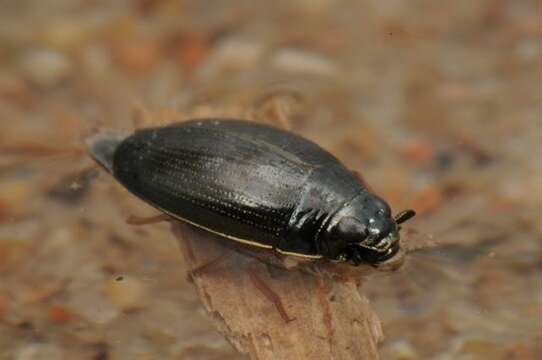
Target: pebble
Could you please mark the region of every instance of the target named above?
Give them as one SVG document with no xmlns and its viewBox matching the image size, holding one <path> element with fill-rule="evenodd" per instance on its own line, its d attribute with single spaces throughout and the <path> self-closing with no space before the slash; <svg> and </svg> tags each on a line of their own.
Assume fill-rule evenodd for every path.
<svg viewBox="0 0 542 360">
<path fill-rule="evenodd" d="M 65 305 L 71 309 L 73 314 L 83 317 L 94 324 L 105 325 L 116 319 L 120 314 L 119 310 L 103 295 L 95 292 L 88 291 L 90 284 L 87 282 L 80 282 L 71 290 L 75 295 L 70 299 L 70 303 Z"/>
<path fill-rule="evenodd" d="M 271 61 L 273 66 L 280 70 L 288 72 L 294 72 L 307 73 L 317 75 L 330 76 L 335 75 L 338 71 L 336 64 L 330 59 L 320 54 L 306 50 L 300 49 L 290 48 L 288 49 L 282 49 L 277 51 L 274 55 Z"/>
<path fill-rule="evenodd" d="M 412 201 L 412 207 L 416 209 L 417 212 L 421 214 L 428 213 L 436 209 L 443 203 L 445 195 L 440 187 L 436 186 L 428 186 L 417 193 Z"/>
<path fill-rule="evenodd" d="M 95 14 L 84 16 L 76 16 L 56 17 L 50 20 L 42 27 L 36 27 L 36 32 L 35 36 L 40 42 L 56 49 L 71 50 L 79 50 L 90 41 L 103 32 L 108 23 L 112 21 L 110 14 L 105 8 L 103 13 L 97 12 Z"/>
<path fill-rule="evenodd" d="M 50 360 L 59 360 L 64 359 L 63 353 L 62 349 L 58 347 L 51 344 L 34 343 L 32 344 L 25 345 L 17 350 L 14 355 L 13 360 L 43 360 L 45 359 Z"/>
<path fill-rule="evenodd" d="M 0 99 L 4 98 L 12 101 L 18 104 L 23 105 L 30 105 L 32 101 L 32 96 L 31 92 L 29 88 L 22 78 L 13 73 L 9 71 L 0 71 Z"/>
<path fill-rule="evenodd" d="M 21 204 L 27 204 L 35 194 L 32 183 L 29 181 L 25 181 L 17 179 L 6 179 L 0 182 L 0 197 L 2 204 L 2 206 L 9 210 L 11 216 L 15 216 L 23 214 L 28 211 L 28 207 L 21 206 Z"/>
<path fill-rule="evenodd" d="M 139 279 L 132 277 L 123 277 L 118 277 L 110 281 L 107 288 L 107 293 L 110 301 L 121 310 L 128 311 L 138 309 L 144 307 L 147 293 L 145 284 Z"/>
<path fill-rule="evenodd" d="M 534 39 L 527 39 L 522 41 L 517 44 L 515 48 L 515 52 L 520 59 L 524 61 L 534 61 L 541 58 L 539 57 L 542 53 L 542 43 L 539 38 Z"/>
<path fill-rule="evenodd" d="M 469 355 L 476 358 L 495 359 L 502 358 L 502 346 L 495 342 L 484 340 L 486 339 L 470 338 L 460 339 L 457 343 L 458 348 L 457 350 L 458 354 Z"/>
<path fill-rule="evenodd" d="M 217 47 L 215 56 L 223 63 L 237 64 L 242 67 L 245 66 L 249 66 L 258 62 L 261 58 L 265 49 L 263 44 L 258 43 L 254 41 L 238 38 L 229 38 L 222 41 Z"/>
<path fill-rule="evenodd" d="M 402 150 L 404 157 L 412 163 L 420 166 L 428 163 L 434 156 L 434 150 L 432 146 L 429 142 L 423 140 L 413 141 L 406 145 Z"/>
<path fill-rule="evenodd" d="M 150 70 L 158 64 L 162 60 L 163 50 L 164 50 L 162 45 L 157 39 L 139 39 L 139 40 L 123 44 L 114 49 L 114 59 L 120 67 L 135 73 L 142 73 Z"/>
<path fill-rule="evenodd" d="M 35 50 L 30 50 L 23 54 L 20 63 L 21 70 L 25 78 L 37 85 L 44 87 L 50 87 L 56 85 L 69 76 L 73 68 L 70 59 L 63 54 L 59 52 L 47 49 L 39 49 Z"/>
<path fill-rule="evenodd" d="M 420 358 L 413 345 L 409 341 L 405 340 L 399 340 L 389 345 L 389 347 L 385 350 L 386 354 L 390 359 L 403 360 L 419 359 Z"/>
<path fill-rule="evenodd" d="M 210 77 L 213 76 L 224 68 L 244 69 L 249 68 L 254 66 L 262 59 L 265 49 L 264 45 L 255 41 L 250 40 L 237 37 L 229 37 L 218 43 L 212 53 L 201 67 L 199 73 L 204 76 Z"/>
<path fill-rule="evenodd" d="M 199 33 L 187 33 L 179 35 L 179 36 L 174 45 L 173 53 L 178 63 L 188 72 L 190 72 L 199 66 L 209 56 L 210 50 L 210 42 L 208 37 Z"/>
<path fill-rule="evenodd" d="M 48 310 L 48 315 L 51 320 L 56 323 L 60 324 L 68 322 L 73 318 L 73 316 L 69 310 L 61 306 L 51 306 Z"/>
</svg>

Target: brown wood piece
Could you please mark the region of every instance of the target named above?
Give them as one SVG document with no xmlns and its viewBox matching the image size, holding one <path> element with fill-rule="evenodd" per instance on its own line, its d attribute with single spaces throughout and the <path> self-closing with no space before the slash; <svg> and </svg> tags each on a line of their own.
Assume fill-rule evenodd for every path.
<svg viewBox="0 0 542 360">
<path fill-rule="evenodd" d="M 359 292 L 355 280 L 366 274 L 365 270 L 342 264 L 331 264 L 327 262 L 303 262 L 293 269 L 287 270 L 278 266 L 270 266 L 260 255 L 258 260 L 245 252 L 236 251 L 230 246 L 232 242 L 179 222 L 172 222 L 172 230 L 178 241 L 188 270 L 216 259 L 226 251 L 229 256 L 213 265 L 213 272 L 193 273 L 193 282 L 204 306 L 217 328 L 237 350 L 253 359 L 263 360 L 274 359 L 288 360 L 353 359 L 357 360 L 378 359 L 378 344 L 383 338 L 380 321 L 369 305 L 368 300 Z M 337 281 L 336 269 L 341 272 L 340 277 L 353 280 L 349 281 Z M 345 275 L 350 269 L 354 269 L 353 275 Z M 276 262 L 277 258 L 270 255 L 269 260 Z M 301 271 L 308 267 L 311 271 Z"/>
</svg>

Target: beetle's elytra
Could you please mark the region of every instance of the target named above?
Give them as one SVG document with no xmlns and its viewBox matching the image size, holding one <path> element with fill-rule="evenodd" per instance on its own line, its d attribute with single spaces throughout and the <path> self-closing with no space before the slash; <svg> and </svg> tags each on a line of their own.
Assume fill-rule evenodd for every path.
<svg viewBox="0 0 542 360">
<path fill-rule="evenodd" d="M 399 249 L 399 224 L 414 216 L 414 211 L 408 209 L 394 218 L 386 202 L 368 190 L 364 184 L 332 155 L 312 142 L 292 133 L 249 121 L 222 119 L 203 119 L 179 123 L 164 127 L 142 129 L 125 138 L 115 137 L 95 142 L 91 147 L 91 154 L 128 190 L 149 204 L 176 218 L 235 241 L 254 246 L 272 249 L 283 254 L 315 259 L 321 258 L 341 262 L 377 264 L 392 257 Z"/>
</svg>

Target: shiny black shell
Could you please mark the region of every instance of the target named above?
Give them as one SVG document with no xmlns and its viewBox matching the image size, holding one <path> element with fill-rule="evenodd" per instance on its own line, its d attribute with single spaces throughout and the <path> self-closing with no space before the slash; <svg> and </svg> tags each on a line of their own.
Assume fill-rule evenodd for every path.
<svg viewBox="0 0 542 360">
<path fill-rule="evenodd" d="M 314 258 L 328 257 L 329 250 L 319 239 L 319 234 L 332 216 L 348 201 L 366 191 L 364 185 L 332 155 L 314 143 L 295 134 L 248 121 L 203 119 L 180 123 L 165 127 L 139 130 L 120 143 L 113 155 L 113 176 L 130 191 L 148 203 L 175 217 L 231 239 L 252 245 L 274 249 L 282 253 Z"/>
</svg>

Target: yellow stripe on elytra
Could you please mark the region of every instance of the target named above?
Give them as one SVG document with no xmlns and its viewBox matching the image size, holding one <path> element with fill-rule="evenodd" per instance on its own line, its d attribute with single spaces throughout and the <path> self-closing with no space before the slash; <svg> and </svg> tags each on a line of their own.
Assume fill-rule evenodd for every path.
<svg viewBox="0 0 542 360">
<path fill-rule="evenodd" d="M 301 258 L 314 259 L 320 259 L 324 257 L 321 255 L 313 255 L 303 254 L 281 250 L 277 248 L 274 250 L 283 255 L 301 257 Z"/>
<path fill-rule="evenodd" d="M 311 255 L 292 252 L 286 251 L 281 250 L 277 248 L 273 249 L 272 245 L 263 244 L 256 242 L 231 236 L 231 235 L 224 234 L 201 225 L 188 220 L 155 205 L 153 206 L 176 219 L 177 219 L 209 232 L 229 239 L 240 243 L 266 249 L 272 249 L 283 255 L 292 256 L 303 258 L 312 259 L 320 259 L 324 256 L 320 255 Z"/>
</svg>

